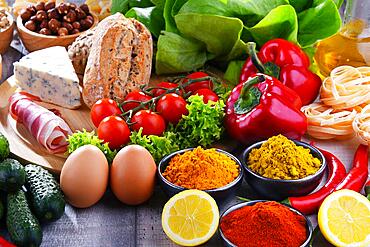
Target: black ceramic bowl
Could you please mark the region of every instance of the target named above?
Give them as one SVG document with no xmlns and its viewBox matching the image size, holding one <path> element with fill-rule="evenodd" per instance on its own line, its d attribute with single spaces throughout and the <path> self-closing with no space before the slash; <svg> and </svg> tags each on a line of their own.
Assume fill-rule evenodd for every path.
<svg viewBox="0 0 370 247">
<path fill-rule="evenodd" d="M 304 217 L 306 222 L 307 236 L 306 241 L 299 247 L 304 247 L 309 246 L 310 241 L 312 237 L 313 229 L 312 225 L 310 221 L 307 217 L 297 210 L 289 206 L 290 205 L 283 204 L 283 205 L 288 207 L 291 211 L 295 212 L 295 213 Z M 265 202 L 268 200 L 253 200 L 255 201 L 251 201 L 237 204 L 227 209 L 220 217 L 220 224 L 222 219 L 222 218 L 233 211 L 234 211 L 245 206 L 251 206 L 259 202 Z M 219 224 L 219 232 L 223 241 L 224 245 L 228 247 L 236 247 L 236 245 L 235 245 L 228 240 L 224 235 Z"/>
<path fill-rule="evenodd" d="M 248 162 L 249 153 L 250 153 L 252 149 L 260 147 L 266 141 L 262 141 L 254 144 L 247 148 L 243 153 L 242 158 L 242 162 L 245 173 L 245 179 L 248 184 L 258 193 L 266 199 L 274 200 L 279 201 L 291 196 L 299 196 L 306 195 L 313 191 L 319 184 L 326 168 L 326 163 L 325 159 L 323 155 L 319 150 L 312 146 L 306 143 L 294 140 L 291 140 L 297 145 L 306 148 L 310 149 L 310 153 L 321 161 L 321 166 L 319 170 L 314 174 L 300 179 L 293 180 L 273 179 L 264 177 L 256 173 L 249 169 Z"/>
<path fill-rule="evenodd" d="M 208 190 L 203 190 L 210 194 L 214 199 L 218 200 L 226 198 L 230 196 L 235 195 L 236 190 L 239 188 L 242 182 L 243 172 L 242 166 L 240 162 L 236 157 L 229 153 L 225 151 L 220 149 L 216 149 L 216 151 L 225 154 L 237 163 L 239 167 L 239 175 L 235 180 L 228 184 L 222 187 Z M 182 154 L 187 151 L 195 149 L 193 148 L 189 148 L 187 149 L 179 150 L 163 158 L 159 163 L 157 171 L 159 179 L 159 183 L 167 195 L 172 196 L 186 189 L 186 188 L 176 185 L 167 180 L 162 174 L 165 170 L 171 159 L 178 154 Z"/>
</svg>

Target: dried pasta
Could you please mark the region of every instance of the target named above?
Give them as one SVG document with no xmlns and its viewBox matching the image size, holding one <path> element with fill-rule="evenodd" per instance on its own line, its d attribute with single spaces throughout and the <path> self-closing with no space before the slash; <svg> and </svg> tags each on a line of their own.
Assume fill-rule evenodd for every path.
<svg viewBox="0 0 370 247">
<path fill-rule="evenodd" d="M 368 145 L 370 144 L 370 105 L 366 105 L 362 110 L 355 118 L 353 122 L 353 128 L 356 135 L 361 143 Z"/>
</svg>

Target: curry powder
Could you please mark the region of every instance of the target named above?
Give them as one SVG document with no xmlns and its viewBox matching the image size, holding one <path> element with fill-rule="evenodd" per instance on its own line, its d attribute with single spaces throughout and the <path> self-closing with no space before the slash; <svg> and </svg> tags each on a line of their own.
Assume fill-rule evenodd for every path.
<svg viewBox="0 0 370 247">
<path fill-rule="evenodd" d="M 253 149 L 250 153 L 248 159 L 248 167 L 256 173 L 262 176 L 273 179 L 300 179 L 316 173 L 321 166 L 321 163 L 319 159 L 312 156 L 309 149 L 297 145 L 292 141 L 282 135 L 278 135 L 270 138 L 265 142 L 264 142 L 260 148 Z"/>
<path fill-rule="evenodd" d="M 169 181 L 174 184 L 189 189 L 208 190 L 223 187 L 236 179 L 240 173 L 238 164 L 228 156 L 213 149 L 205 149 L 198 147 L 190 151 L 186 151 L 184 154 L 179 154 L 172 158 L 162 175 Z"/>
</svg>

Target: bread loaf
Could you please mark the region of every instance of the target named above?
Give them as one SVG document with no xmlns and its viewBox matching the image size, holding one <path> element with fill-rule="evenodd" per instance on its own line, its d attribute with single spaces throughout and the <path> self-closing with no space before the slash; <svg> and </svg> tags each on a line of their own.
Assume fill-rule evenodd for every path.
<svg viewBox="0 0 370 247">
<path fill-rule="evenodd" d="M 148 85 L 150 79 L 153 48 L 151 35 L 144 25 L 136 20 L 125 18 L 122 14 L 118 13 L 104 19 L 96 28 L 93 38 L 92 44 L 85 71 L 83 82 L 83 98 L 86 105 L 90 107 L 98 100 L 104 98 L 111 98 L 121 103 L 128 93 L 134 90 L 138 90 L 142 84 Z"/>
</svg>

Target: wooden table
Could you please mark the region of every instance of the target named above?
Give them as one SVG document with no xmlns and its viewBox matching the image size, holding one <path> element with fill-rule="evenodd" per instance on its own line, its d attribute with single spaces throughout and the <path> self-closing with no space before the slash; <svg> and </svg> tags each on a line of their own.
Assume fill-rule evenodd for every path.
<svg viewBox="0 0 370 247">
<path fill-rule="evenodd" d="M 76 209 L 69 205 L 66 206 L 65 213 L 61 219 L 55 222 L 43 225 L 43 239 L 42 246 L 79 246 L 83 247 L 108 246 L 175 246 L 164 234 L 161 225 L 161 217 L 162 209 L 168 198 L 157 185 L 154 194 L 150 200 L 142 205 L 135 207 L 128 206 L 119 202 L 109 190 L 107 192 L 101 201 L 92 207 L 87 209 Z M 3 74 L 0 83 L 13 74 L 13 68 L 12 63 L 18 60 L 27 52 L 20 43 L 16 33 L 11 46 L 3 56 Z M 345 142 L 332 143 L 328 142 L 322 144 L 321 146 L 330 150 L 339 156 L 346 165 L 350 166 L 353 153 L 353 148 L 357 143 Z M 244 181 L 242 187 L 237 194 L 249 198 L 253 198 L 253 193 Z M 219 205 L 220 213 L 224 211 L 230 206 L 239 202 L 234 198 L 230 198 Z M 222 242 L 218 233 L 204 246 L 221 246 Z M 320 234 L 315 241 L 314 246 L 330 246 Z M 316 227 L 316 216 L 310 216 L 311 223 Z M 3 227 L 1 227 L 0 234 L 9 237 Z M 342 152 L 342 147 L 352 151 L 349 153 Z"/>
</svg>

